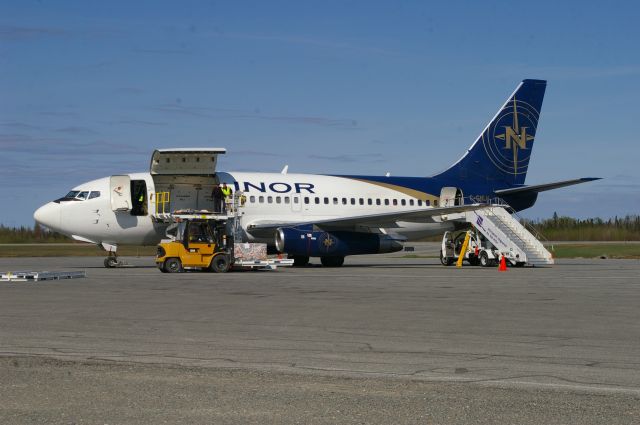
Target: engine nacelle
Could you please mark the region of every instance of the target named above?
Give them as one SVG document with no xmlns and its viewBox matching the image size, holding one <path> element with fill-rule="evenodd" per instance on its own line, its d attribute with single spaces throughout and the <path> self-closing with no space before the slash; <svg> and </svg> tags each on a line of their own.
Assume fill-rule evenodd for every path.
<svg viewBox="0 0 640 425">
<path fill-rule="evenodd" d="M 275 241 L 278 251 L 292 255 L 313 257 L 336 256 L 346 256 L 351 255 L 385 253 L 400 251 L 403 247 L 402 243 L 389 237 L 388 235 L 342 231 L 327 232 L 319 231 L 308 231 L 292 228 L 279 228 L 276 233 Z"/>
</svg>

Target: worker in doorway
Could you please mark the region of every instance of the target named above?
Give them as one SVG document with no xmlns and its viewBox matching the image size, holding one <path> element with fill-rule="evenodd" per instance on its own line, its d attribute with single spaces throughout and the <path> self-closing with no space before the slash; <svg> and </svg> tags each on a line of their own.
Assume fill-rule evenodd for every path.
<svg viewBox="0 0 640 425">
<path fill-rule="evenodd" d="M 214 212 L 216 213 L 220 213 L 223 211 L 224 207 L 224 196 L 220 187 L 218 184 L 214 184 L 212 191 L 212 198 L 214 206 Z"/>
<path fill-rule="evenodd" d="M 226 183 L 223 183 L 221 189 L 222 194 L 224 198 L 223 207 L 223 213 L 226 214 L 227 212 L 228 207 L 231 205 L 232 201 L 232 194 L 233 192 L 231 188 L 226 185 Z"/>
</svg>

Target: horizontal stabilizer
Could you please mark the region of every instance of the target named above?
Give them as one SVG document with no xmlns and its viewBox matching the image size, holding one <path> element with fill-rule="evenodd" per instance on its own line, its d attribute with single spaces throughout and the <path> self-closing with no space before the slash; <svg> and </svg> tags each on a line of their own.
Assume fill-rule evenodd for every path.
<svg viewBox="0 0 640 425">
<path fill-rule="evenodd" d="M 505 195 L 511 195 L 527 193 L 537 193 L 550 190 L 559 188 L 578 184 L 592 181 L 601 179 L 602 178 L 588 177 L 586 178 L 582 178 L 562 181 L 550 183 L 535 185 L 529 185 L 506 189 L 499 190 L 495 190 L 494 193 L 500 196 Z"/>
</svg>

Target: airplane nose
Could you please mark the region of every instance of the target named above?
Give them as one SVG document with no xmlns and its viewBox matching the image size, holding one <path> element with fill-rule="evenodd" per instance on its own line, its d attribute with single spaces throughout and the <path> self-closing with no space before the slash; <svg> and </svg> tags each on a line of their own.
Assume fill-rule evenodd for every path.
<svg viewBox="0 0 640 425">
<path fill-rule="evenodd" d="M 52 230 L 57 231 L 60 229 L 61 217 L 61 207 L 59 203 L 50 202 L 37 209 L 34 213 L 34 217 L 35 221 L 44 226 Z"/>
</svg>

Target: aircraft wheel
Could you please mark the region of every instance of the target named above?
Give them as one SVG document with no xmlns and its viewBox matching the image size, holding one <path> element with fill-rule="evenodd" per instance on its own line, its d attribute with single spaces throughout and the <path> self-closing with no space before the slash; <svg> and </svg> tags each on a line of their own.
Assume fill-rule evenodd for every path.
<svg viewBox="0 0 640 425">
<path fill-rule="evenodd" d="M 344 257 L 340 256 L 332 256 L 330 257 L 321 257 L 321 264 L 325 267 L 340 267 L 343 265 L 344 261 Z"/>
<path fill-rule="evenodd" d="M 487 253 L 484 251 L 482 251 L 479 256 L 479 262 L 482 267 L 489 267 L 491 264 L 491 262 L 489 258 Z"/>
<path fill-rule="evenodd" d="M 104 266 L 107 268 L 114 268 L 117 266 L 118 262 L 117 258 L 113 257 L 106 257 L 104 261 Z"/>
<path fill-rule="evenodd" d="M 294 262 L 293 266 L 296 267 L 303 267 L 308 265 L 309 263 L 309 257 L 307 256 L 289 256 L 287 257 L 294 260 Z"/>
<path fill-rule="evenodd" d="M 177 273 L 182 271 L 182 265 L 180 259 L 176 258 L 170 258 L 166 260 L 165 261 L 164 266 L 164 270 L 168 273 Z"/>
<path fill-rule="evenodd" d="M 217 254 L 212 260 L 210 266 L 210 270 L 217 273 L 224 273 L 229 271 L 231 265 L 230 260 L 228 256 L 223 254 Z"/>
</svg>

